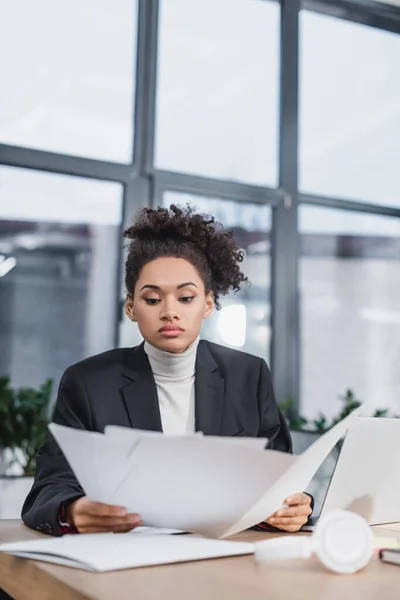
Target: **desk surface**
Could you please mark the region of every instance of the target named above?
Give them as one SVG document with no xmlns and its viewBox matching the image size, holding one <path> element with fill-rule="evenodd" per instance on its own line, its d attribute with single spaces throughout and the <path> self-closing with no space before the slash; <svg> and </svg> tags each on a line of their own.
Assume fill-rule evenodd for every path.
<svg viewBox="0 0 400 600">
<path fill-rule="evenodd" d="M 257 566 L 252 556 L 224 558 L 162 566 L 126 570 L 97 574 L 1 554 L 0 559 L 0 585 L 17 600 L 132 600 L 149 600 L 161 598 L 175 600 L 196 600 L 202 598 L 209 600 L 267 600 L 290 600 L 294 599 L 354 600 L 360 598 L 364 600 L 399 600 L 400 567 L 381 563 L 376 556 L 364 571 L 351 576 L 339 576 L 325 570 L 316 559 L 305 561 L 287 561 L 264 567 Z M 41 535 L 27 528 L 19 521 L 0 521 L 0 542 L 13 541 L 37 537 Z M 397 537 L 400 533 L 400 524 L 373 529 L 376 535 L 387 537 Z M 247 531 L 231 538 L 242 541 L 256 541 L 273 535 Z"/>
</svg>

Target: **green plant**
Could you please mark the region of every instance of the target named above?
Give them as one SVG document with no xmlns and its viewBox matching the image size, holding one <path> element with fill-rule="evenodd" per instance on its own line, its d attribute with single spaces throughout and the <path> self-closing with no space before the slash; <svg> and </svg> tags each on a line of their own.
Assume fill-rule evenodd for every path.
<svg viewBox="0 0 400 600">
<path fill-rule="evenodd" d="M 49 379 L 37 389 L 33 388 L 27 388 L 13 389 L 10 385 L 9 377 L 0 377 L 0 449 L 9 449 L 12 454 L 11 464 L 18 463 L 21 467 L 25 476 L 34 475 L 36 454 L 46 438 L 53 382 Z"/>
<path fill-rule="evenodd" d="M 343 403 L 343 407 L 338 416 L 334 418 L 331 424 L 331 427 L 343 419 L 350 414 L 350 413 L 361 405 L 361 401 L 357 398 L 355 394 L 351 389 L 347 389 L 345 394 L 343 396 L 339 396 L 339 398 Z M 371 416 L 377 416 L 376 412 Z"/>
<path fill-rule="evenodd" d="M 361 405 L 361 401 L 357 398 L 355 394 L 351 389 L 347 389 L 344 395 L 338 398 L 343 402 L 343 406 L 339 414 L 330 421 L 324 414 L 320 413 L 316 419 L 309 420 L 297 414 L 294 408 L 294 401 L 290 398 L 286 399 L 278 405 L 288 424 L 290 429 L 295 430 L 312 431 L 322 433 L 327 431 Z M 390 416 L 388 409 L 376 409 L 371 417 L 386 417 Z"/>
<path fill-rule="evenodd" d="M 296 413 L 294 407 L 294 403 L 292 398 L 288 397 L 282 402 L 278 405 L 280 410 L 287 421 L 288 425 L 291 430 L 301 430 L 306 427 L 308 423 L 307 419 Z"/>
</svg>

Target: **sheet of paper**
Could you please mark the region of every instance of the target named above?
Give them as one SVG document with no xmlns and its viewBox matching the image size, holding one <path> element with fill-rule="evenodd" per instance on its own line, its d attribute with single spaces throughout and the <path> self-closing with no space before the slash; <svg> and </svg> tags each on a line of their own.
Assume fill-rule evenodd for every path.
<svg viewBox="0 0 400 600">
<path fill-rule="evenodd" d="M 137 527 L 130 532 L 131 534 L 136 535 L 172 535 L 185 534 L 186 532 L 177 529 L 152 527 L 140 526 L 142 527 Z"/>
<path fill-rule="evenodd" d="M 64 536 L 60 538 L 51 538 L 4 544 L 0 545 L 0 551 L 36 560 L 40 560 L 95 571 L 105 571 L 207 559 L 221 557 L 249 554 L 254 553 L 254 545 L 249 543 L 233 542 L 200 538 L 184 535 L 180 536 L 156 535 L 152 536 L 140 535 L 135 536 L 129 534 L 90 534 L 75 536 Z"/>
<path fill-rule="evenodd" d="M 362 411 L 362 407 L 359 407 L 318 439 L 298 457 L 296 461 L 284 471 L 281 477 L 261 494 L 257 502 L 235 523 L 224 532 L 220 537 L 226 537 L 248 528 L 266 519 L 282 506 L 284 499 L 290 495 L 305 490 L 319 467 L 323 461 Z"/>
<path fill-rule="evenodd" d="M 132 441 L 125 439 L 119 439 L 107 440 L 103 434 L 84 430 L 75 429 L 51 423 L 49 429 L 63 452 L 75 475 L 86 494 L 92 500 L 108 503 L 114 491 L 125 477 L 129 468 L 128 458 L 131 452 Z"/>
<path fill-rule="evenodd" d="M 202 438 L 169 438 L 141 440 L 130 457 L 131 470 L 120 486 L 111 497 L 111 503 L 126 506 L 129 510 L 141 514 L 144 525 L 171 528 L 194 532 L 217 538 L 231 525 L 239 519 L 297 458 L 289 454 L 254 448 L 245 444 L 222 443 L 221 438 L 214 440 L 206 436 Z"/>
</svg>

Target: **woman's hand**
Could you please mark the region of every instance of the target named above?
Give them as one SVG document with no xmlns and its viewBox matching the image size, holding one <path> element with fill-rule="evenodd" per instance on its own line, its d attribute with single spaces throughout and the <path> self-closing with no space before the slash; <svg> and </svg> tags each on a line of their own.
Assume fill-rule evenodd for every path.
<svg viewBox="0 0 400 600">
<path fill-rule="evenodd" d="M 312 512 L 311 505 L 311 497 L 304 493 L 297 493 L 285 499 L 284 502 L 288 507 L 281 508 L 268 518 L 265 522 L 276 528 L 290 532 L 297 532 L 307 521 Z"/>
<path fill-rule="evenodd" d="M 69 524 L 75 526 L 79 533 L 117 532 L 120 533 L 127 532 L 142 524 L 140 516 L 136 514 L 130 513 L 123 507 L 105 504 L 97 502 L 90 501 L 85 495 L 69 504 L 66 508 L 66 517 Z"/>
</svg>

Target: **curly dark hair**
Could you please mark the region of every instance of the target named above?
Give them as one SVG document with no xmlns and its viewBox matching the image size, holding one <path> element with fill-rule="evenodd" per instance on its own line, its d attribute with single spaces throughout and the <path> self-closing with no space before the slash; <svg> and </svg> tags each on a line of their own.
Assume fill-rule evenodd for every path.
<svg viewBox="0 0 400 600">
<path fill-rule="evenodd" d="M 133 295 L 136 283 L 145 264 L 159 257 L 183 258 L 194 266 L 203 280 L 207 294 L 212 291 L 216 309 L 220 308 L 219 298 L 232 291 L 238 292 L 242 283 L 248 281 L 238 265 L 243 261 L 244 253 L 237 246 L 232 232 L 228 231 L 210 215 L 196 214 L 189 204 L 183 208 L 172 204 L 169 208 L 143 209 L 139 212 L 133 225 L 124 231 L 124 237 L 130 239 L 129 249 L 125 267 L 125 283 L 128 294 Z"/>
</svg>

